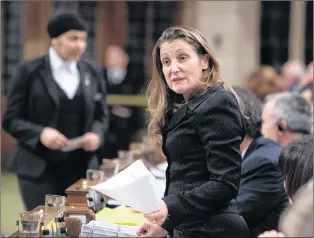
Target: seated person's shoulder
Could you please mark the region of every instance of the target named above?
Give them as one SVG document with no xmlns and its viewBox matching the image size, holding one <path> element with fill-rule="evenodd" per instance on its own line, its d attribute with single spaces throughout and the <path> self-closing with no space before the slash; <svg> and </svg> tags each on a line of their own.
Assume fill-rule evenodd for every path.
<svg viewBox="0 0 314 238">
<path fill-rule="evenodd" d="M 253 158 L 256 165 L 260 165 L 271 164 L 277 167 L 279 162 L 279 156 L 282 150 L 282 148 L 278 144 L 273 142 L 272 144 L 271 142 L 269 143 L 264 145 L 260 147 L 251 154 L 251 158 Z"/>
</svg>

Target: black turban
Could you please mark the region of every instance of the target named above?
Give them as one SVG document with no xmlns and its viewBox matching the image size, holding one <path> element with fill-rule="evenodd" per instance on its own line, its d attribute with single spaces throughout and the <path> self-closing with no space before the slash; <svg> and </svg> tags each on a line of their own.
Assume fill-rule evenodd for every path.
<svg viewBox="0 0 314 238">
<path fill-rule="evenodd" d="M 72 12 L 65 12 L 57 14 L 50 19 L 48 23 L 47 30 L 50 37 L 50 38 L 54 38 L 59 36 L 62 34 L 71 30 L 87 31 L 87 27 L 85 23 L 81 17 L 76 14 Z"/>
</svg>

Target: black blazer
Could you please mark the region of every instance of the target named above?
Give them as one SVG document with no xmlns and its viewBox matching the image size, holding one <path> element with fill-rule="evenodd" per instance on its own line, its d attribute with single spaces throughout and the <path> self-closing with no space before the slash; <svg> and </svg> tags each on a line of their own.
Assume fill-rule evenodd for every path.
<svg viewBox="0 0 314 238">
<path fill-rule="evenodd" d="M 47 150 L 53 152 L 43 146 L 40 141 L 40 135 L 44 127 L 55 127 L 57 122 L 59 101 L 58 91 L 51 72 L 49 55 L 47 54 L 41 57 L 22 62 L 9 82 L 8 91 L 6 99 L 6 110 L 2 121 L 3 128 L 17 140 L 17 144 L 13 151 L 10 168 L 19 175 L 24 175 L 33 178 L 40 177 L 44 172 L 48 162 Z M 104 82 L 101 68 L 86 60 L 83 59 L 78 62 L 78 67 L 83 87 L 83 93 L 85 100 L 84 132 L 94 132 L 99 135 L 103 144 L 104 138 L 108 125 L 108 115 L 106 103 L 106 88 Z"/>
<path fill-rule="evenodd" d="M 252 232 L 256 235 L 268 230 L 277 229 L 280 216 L 289 203 L 288 197 L 285 191 L 284 186 L 283 178 L 278 166 L 278 157 L 282 149 L 277 143 L 261 136 L 254 139 L 251 143 L 244 155 L 241 171 L 240 189 L 237 198 L 238 205 L 240 212 L 246 221 Z"/>
<path fill-rule="evenodd" d="M 227 90 L 220 84 L 210 89 L 202 95 L 192 99 L 176 111 L 171 118 L 166 118 L 166 124 L 161 130 L 163 141 L 163 151 L 168 161 L 168 167 L 166 171 L 166 190 L 163 200 L 166 204 L 168 209 L 168 216 L 162 227 L 169 231 L 180 231 L 182 236 L 196 235 L 201 230 L 210 237 L 230 233 L 233 229 L 238 230 L 237 234 L 241 235 L 241 227 L 230 228 L 229 224 L 236 224 L 220 215 L 226 213 L 235 213 L 247 230 L 244 220 L 238 214 L 234 200 L 237 194 L 240 180 L 241 162 L 240 146 L 245 134 L 243 119 L 236 99 L 233 93 Z M 222 219 L 222 223 L 217 221 Z"/>
</svg>

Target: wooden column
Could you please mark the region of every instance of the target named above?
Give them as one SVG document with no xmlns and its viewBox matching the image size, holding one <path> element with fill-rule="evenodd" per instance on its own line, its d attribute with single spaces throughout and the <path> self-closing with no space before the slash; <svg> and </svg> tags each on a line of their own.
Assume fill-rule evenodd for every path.
<svg viewBox="0 0 314 238">
<path fill-rule="evenodd" d="M 128 22 L 128 17 L 127 6 L 126 1 L 99 1 L 98 4 L 96 27 L 95 40 L 97 52 L 96 51 L 96 56 L 99 62 L 103 63 L 104 59 L 104 53 L 107 48 L 111 45 L 115 45 L 123 47 L 126 43 L 128 30 L 127 28 Z"/>
<path fill-rule="evenodd" d="M 154 9 L 154 2 L 148 2 L 147 5 L 147 7 L 145 19 L 145 45 L 144 62 L 144 66 L 145 70 L 146 78 L 150 78 L 152 73 L 152 51 L 155 43 L 153 40 L 154 25 L 153 21 Z"/>
<path fill-rule="evenodd" d="M 305 37 L 306 11 L 306 1 L 291 1 L 290 25 L 289 40 L 289 58 L 290 60 L 294 60 L 302 62 L 304 62 L 304 52 L 305 42 L 304 35 Z"/>
<path fill-rule="evenodd" d="M 185 4 L 187 4 L 187 2 L 181 1 L 177 2 L 176 3 L 176 11 L 174 20 L 173 24 L 179 26 L 184 24 L 183 20 L 184 18 L 185 8 Z"/>
<path fill-rule="evenodd" d="M 196 6 L 195 2 L 191 1 L 185 1 L 181 2 L 182 19 L 180 20 L 182 21 L 181 24 L 185 26 L 196 27 L 196 18 L 197 13 L 196 10 Z"/>
<path fill-rule="evenodd" d="M 34 0 L 28 0 L 23 4 L 25 4 L 22 20 L 23 49 L 23 55 L 24 59 L 29 59 L 37 57 L 45 53 L 49 46 L 49 39 L 47 31 L 47 27 L 51 5 L 51 1 L 47 0 L 46 1 Z"/>
</svg>

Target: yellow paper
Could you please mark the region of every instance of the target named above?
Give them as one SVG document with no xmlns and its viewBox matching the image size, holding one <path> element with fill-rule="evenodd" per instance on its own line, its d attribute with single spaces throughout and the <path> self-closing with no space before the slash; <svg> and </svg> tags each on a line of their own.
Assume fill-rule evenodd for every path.
<svg viewBox="0 0 314 238">
<path fill-rule="evenodd" d="M 104 208 L 96 214 L 96 221 L 98 221 L 105 224 L 114 224 L 128 226 L 139 226 L 143 224 L 146 220 L 142 214 L 134 211 L 124 206 L 120 206 L 118 207 L 113 209 L 109 208 Z"/>
</svg>

